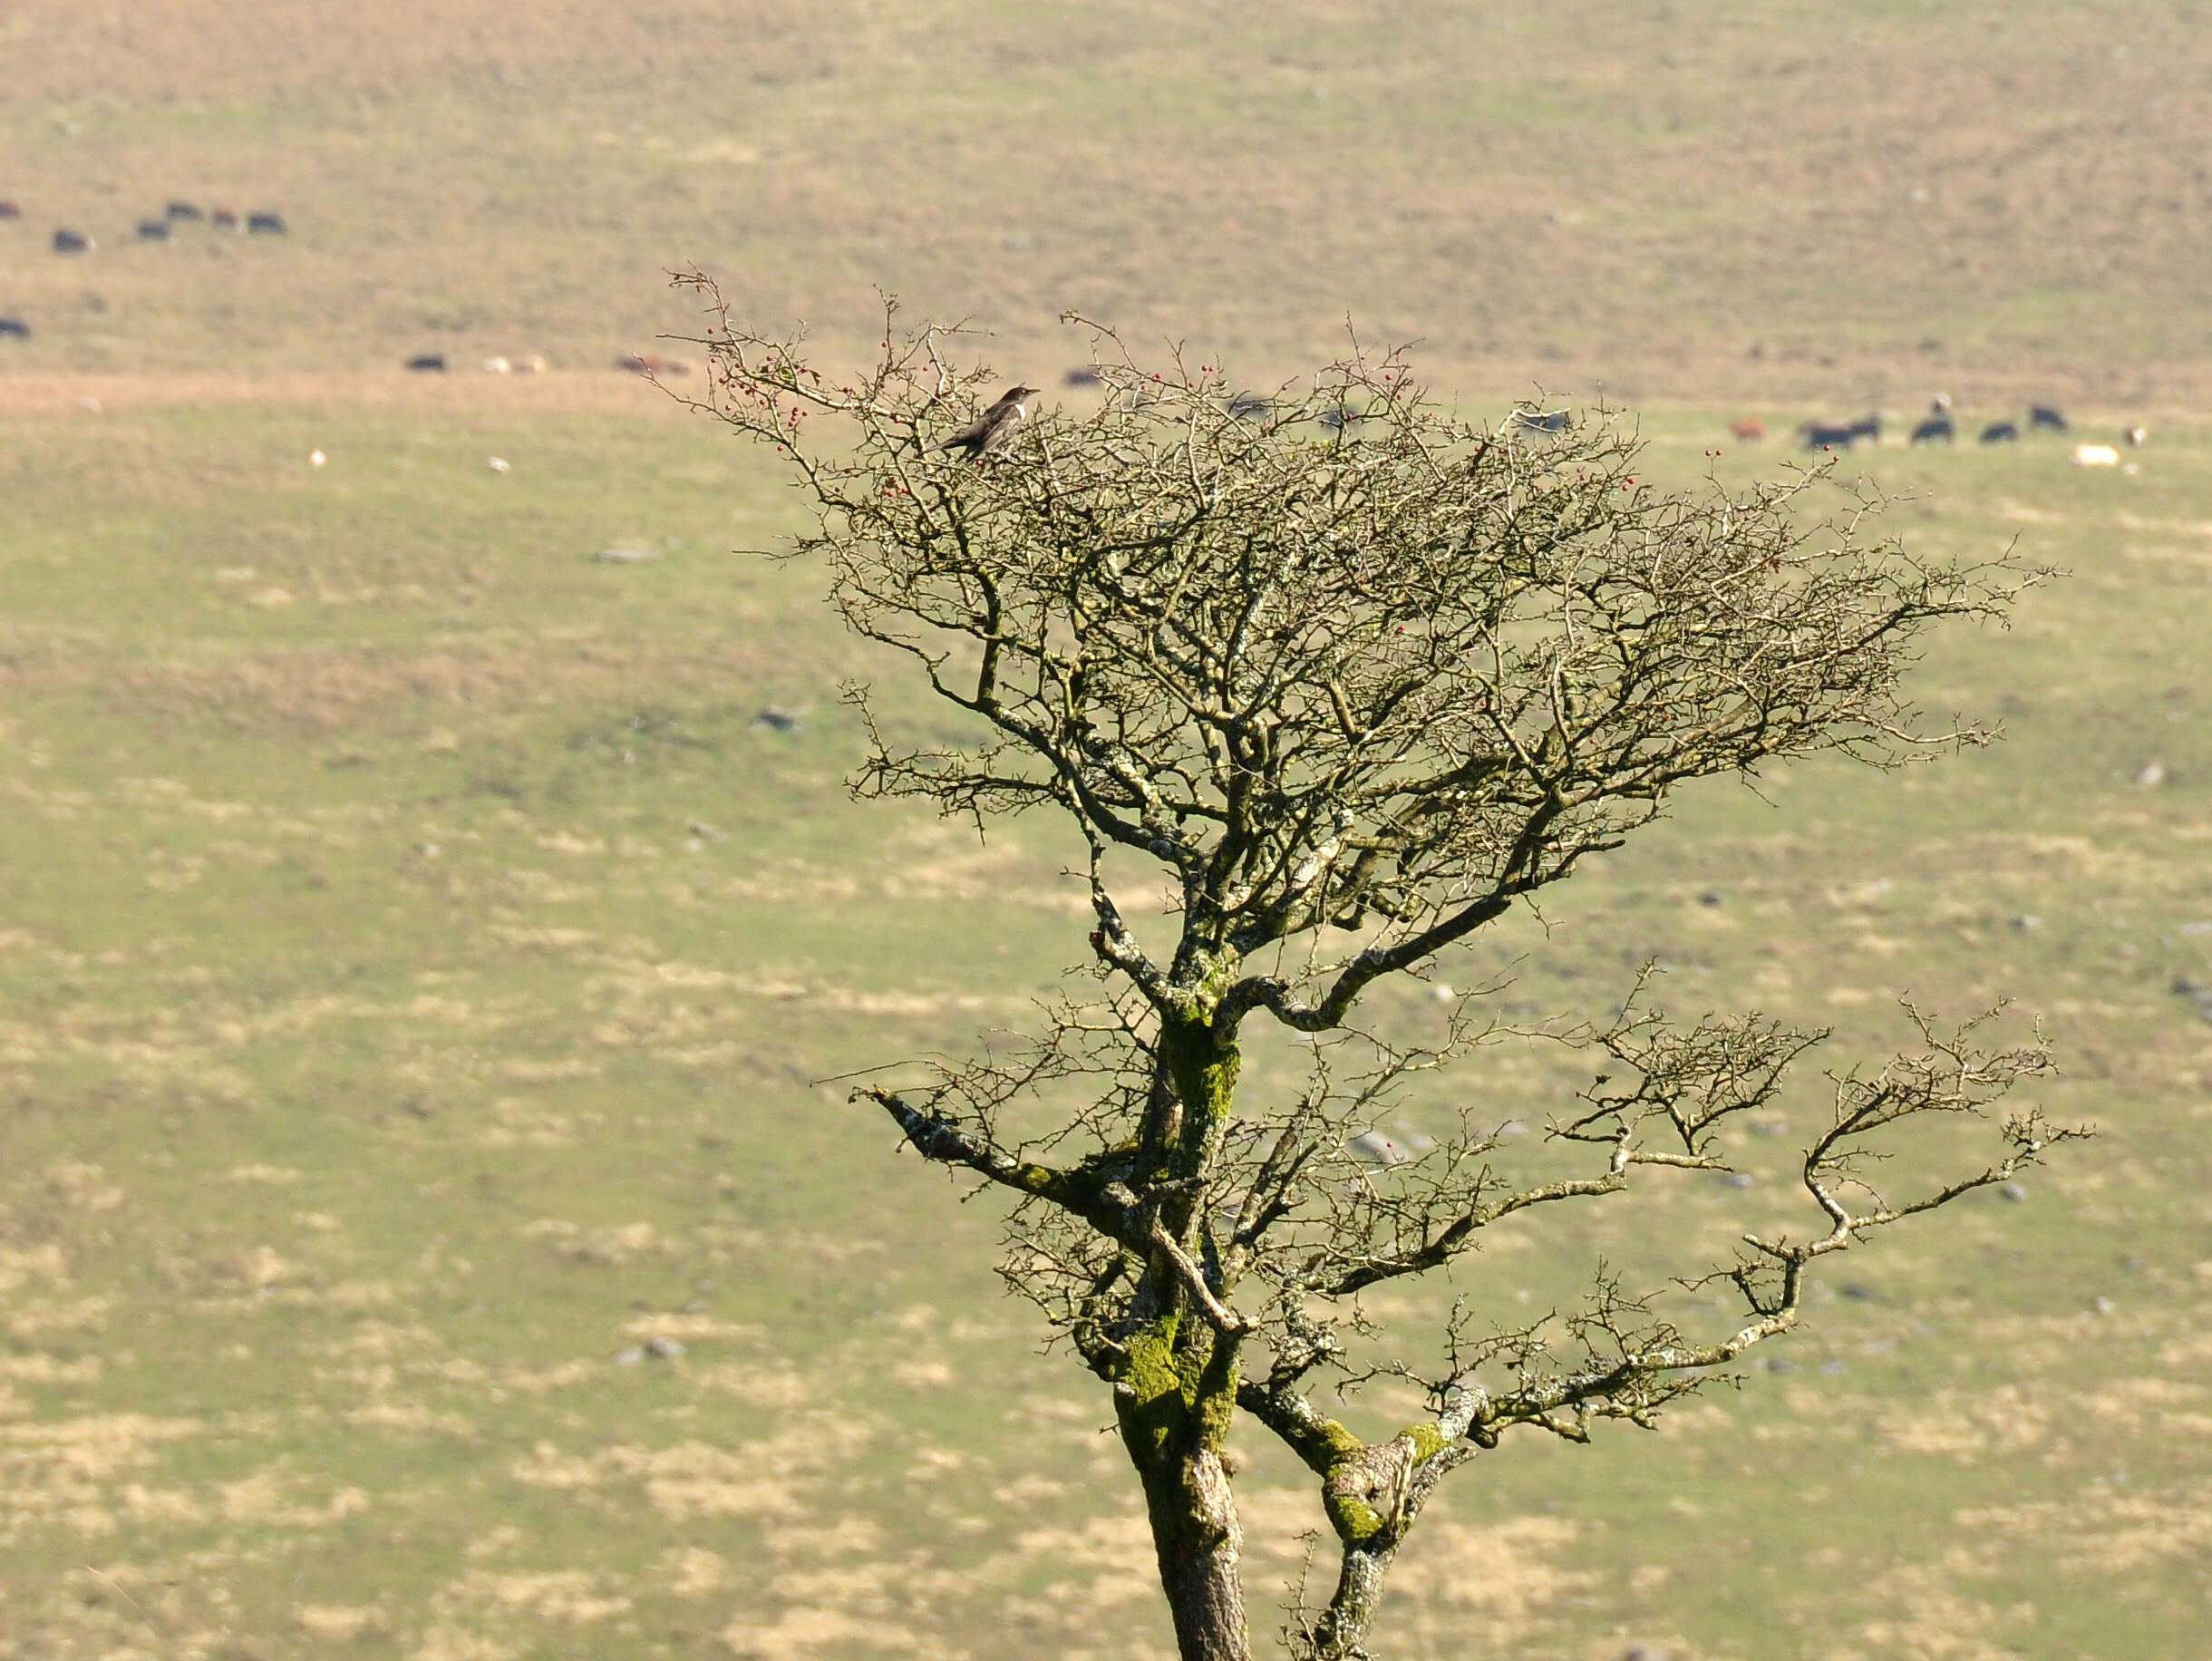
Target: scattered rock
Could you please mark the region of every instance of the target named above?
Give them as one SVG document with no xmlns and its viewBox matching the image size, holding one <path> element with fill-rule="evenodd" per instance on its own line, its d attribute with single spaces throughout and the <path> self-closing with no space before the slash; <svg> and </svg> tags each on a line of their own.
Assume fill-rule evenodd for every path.
<svg viewBox="0 0 2212 1661">
<path fill-rule="evenodd" d="M 1717 1180 L 1720 1185 L 1733 1190 L 1745 1190 L 1754 1186 L 1755 1179 L 1751 1172 L 1740 1171 L 1728 1171 L 1718 1174 Z"/>
<path fill-rule="evenodd" d="M 1771 1119 L 1751 1122 L 1748 1127 L 1751 1134 L 1767 1138 L 1778 1138 L 1788 1134 L 1789 1127 L 1787 1120 Z"/>
<path fill-rule="evenodd" d="M 2008 1180 L 1999 1186 L 1998 1192 L 2007 1201 L 2013 1203 L 2023 1203 L 2028 1197 L 2029 1190 L 2024 1185 L 2017 1181 Z"/>
<path fill-rule="evenodd" d="M 1830 1376 L 1841 1375 L 1847 1369 L 1847 1364 L 1839 1358 L 1829 1358 L 1822 1363 L 1820 1369 L 1823 1374 Z"/>
<path fill-rule="evenodd" d="M 2145 790 L 2155 789 L 2165 782 L 2167 775 L 2166 770 L 2160 763 L 2154 761 L 2146 763 L 2137 771 L 2133 778 L 2135 788 Z"/>
<path fill-rule="evenodd" d="M 2114 1313 L 2116 1306 L 2112 1300 L 2107 1297 L 2098 1296 L 2092 1299 L 2090 1306 L 2091 1312 L 2100 1316 L 2109 1316 Z"/>
<path fill-rule="evenodd" d="M 1637 1643 L 1623 1653 L 1620 1661 L 1669 1661 L 1668 1654 L 1664 1648 L 1652 1645 Z"/>
<path fill-rule="evenodd" d="M 621 565 L 646 562 L 661 558 L 658 550 L 630 548 L 614 548 L 600 550 L 593 557 L 597 562 Z"/>
<path fill-rule="evenodd" d="M 727 833 L 704 821 L 694 821 L 688 825 L 687 831 L 690 836 L 703 842 L 721 843 L 727 840 Z"/>
<path fill-rule="evenodd" d="M 2011 926 L 2015 931 L 2027 932 L 2038 928 L 2042 926 L 2042 920 L 2040 917 L 2033 914 L 2020 914 L 2011 918 Z"/>
<path fill-rule="evenodd" d="M 1412 1157 L 1411 1152 L 1396 1140 L 1374 1130 L 1355 1134 L 1346 1141 L 1347 1149 L 1356 1157 L 1372 1163 L 1391 1166 L 1404 1162 Z"/>
<path fill-rule="evenodd" d="M 611 1357 L 613 1365 L 620 1366 L 640 1365 L 645 1358 L 645 1350 L 640 1346 L 633 1346 L 617 1352 Z"/>
<path fill-rule="evenodd" d="M 647 1340 L 643 1348 L 647 1358 L 661 1360 L 670 1360 L 682 1356 L 685 1352 L 685 1346 L 678 1340 L 665 1336 L 655 1336 Z"/>
</svg>

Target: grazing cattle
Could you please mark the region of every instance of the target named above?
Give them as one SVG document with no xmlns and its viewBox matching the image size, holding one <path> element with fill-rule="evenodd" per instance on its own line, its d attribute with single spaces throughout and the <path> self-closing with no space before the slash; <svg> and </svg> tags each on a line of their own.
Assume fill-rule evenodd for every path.
<svg viewBox="0 0 2212 1661">
<path fill-rule="evenodd" d="M 2140 447 L 2147 443 L 2149 434 L 2146 426 L 2135 425 L 2126 429 L 2123 436 L 2127 444 L 2131 447 Z"/>
<path fill-rule="evenodd" d="M 149 219 L 140 222 L 135 230 L 139 239 L 151 241 L 168 241 L 170 236 L 170 223 L 165 219 Z"/>
<path fill-rule="evenodd" d="M 1767 430 L 1762 421 L 1753 418 L 1736 421 L 1731 423 L 1729 430 L 1735 442 L 1746 443 L 1761 442 L 1767 437 Z"/>
<path fill-rule="evenodd" d="M 209 222 L 215 228 L 235 230 L 239 229 L 239 217 L 235 211 L 228 208 L 217 207 L 209 214 Z"/>
<path fill-rule="evenodd" d="M 0 199 L 0 220 L 12 220 L 21 219 L 22 213 L 19 204 L 11 199 Z"/>
<path fill-rule="evenodd" d="M 166 217 L 174 221 L 199 221 L 204 218 L 201 210 L 195 203 L 180 200 L 172 200 L 166 204 Z"/>
<path fill-rule="evenodd" d="M 2016 424 L 2009 421 L 1990 423 L 1984 428 L 1978 437 L 1978 442 L 1985 445 L 2003 442 L 2016 442 L 2021 435 Z"/>
<path fill-rule="evenodd" d="M 513 366 L 517 374 L 538 374 L 547 373 L 549 366 L 548 361 L 542 355 L 532 354 L 515 360 Z"/>
<path fill-rule="evenodd" d="M 2081 467 L 2107 467 L 2119 465 L 2120 458 L 2118 451 L 2112 446 L 2083 443 L 2076 445 L 2071 456 L 2071 464 Z"/>
<path fill-rule="evenodd" d="M 1567 411 L 1543 412 L 1517 407 L 1511 417 L 1513 423 L 1523 430 L 1554 434 L 1565 432 L 1570 423 Z M 1324 414 L 1324 424 L 1329 424 Z"/>
<path fill-rule="evenodd" d="M 2054 407 L 2037 404 L 2030 406 L 2029 425 L 2031 431 L 2050 431 L 2062 432 L 2068 431 L 2068 423 L 2062 412 Z"/>
<path fill-rule="evenodd" d="M 513 367 L 509 360 L 503 356 L 494 356 L 483 360 L 481 366 L 485 373 L 503 375 L 511 373 Z"/>
<path fill-rule="evenodd" d="M 423 373 L 444 373 L 447 367 L 447 363 L 443 354 L 420 354 L 407 360 L 405 366 L 410 372 Z"/>
<path fill-rule="evenodd" d="M 93 238 L 73 229 L 57 228 L 53 234 L 52 245 L 54 253 L 70 255 L 85 253 L 94 246 Z"/>
<path fill-rule="evenodd" d="M 1938 442 L 1948 443 L 1955 442 L 1955 431 L 1953 423 L 1947 413 L 1933 414 L 1916 424 L 1910 434 L 1910 442 L 1915 445 Z"/>
<path fill-rule="evenodd" d="M 1086 387 L 1102 384 L 1102 377 L 1095 367 L 1080 365 L 1068 370 L 1063 376 L 1063 384 L 1070 387 Z"/>
<path fill-rule="evenodd" d="M 248 234 L 269 235 L 286 235 L 288 231 L 287 224 L 280 214 L 267 211 L 256 211 L 248 216 L 246 228 Z"/>
<path fill-rule="evenodd" d="M 27 324 L 18 317 L 0 316 L 0 338 L 31 338 L 32 331 Z"/>
<path fill-rule="evenodd" d="M 1808 421 L 1798 429 L 1807 450 L 1849 449 L 1861 434 L 1860 423 L 1828 423 Z"/>
<path fill-rule="evenodd" d="M 1881 442 L 1882 422 L 1878 412 L 1872 412 L 1849 425 L 1856 437 L 1866 439 L 1877 444 Z"/>
<path fill-rule="evenodd" d="M 624 355 L 616 360 L 616 366 L 630 373 L 655 378 L 684 375 L 690 373 L 690 365 L 686 361 L 651 354 L 638 355 Z"/>
<path fill-rule="evenodd" d="M 1263 421 L 1274 413 L 1275 406 L 1272 400 L 1256 393 L 1247 392 L 1237 393 L 1227 400 L 1226 407 L 1228 413 L 1239 420 L 1255 422 Z"/>
</svg>

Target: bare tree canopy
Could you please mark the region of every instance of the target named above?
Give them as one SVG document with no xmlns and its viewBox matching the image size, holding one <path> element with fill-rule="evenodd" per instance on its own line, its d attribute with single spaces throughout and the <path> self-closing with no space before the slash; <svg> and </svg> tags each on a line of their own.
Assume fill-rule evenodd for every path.
<svg viewBox="0 0 2212 1661">
<path fill-rule="evenodd" d="M 899 655 L 965 720 L 956 741 L 909 744 L 853 689 L 873 742 L 857 788 L 990 821 L 1043 807 L 1066 817 L 1088 843 L 1097 995 L 1056 1005 L 1032 1043 L 868 1091 L 921 1156 L 1011 1191 L 1005 1277 L 1103 1382 L 1147 1500 L 1164 1588 L 1188 1661 L 1242 1661 L 1249 1653 L 1227 1434 L 1240 1414 L 1271 1430 L 1313 1471 L 1342 1561 L 1326 1605 L 1295 1609 L 1285 1637 L 1296 1656 L 1362 1657 L 1389 1565 L 1440 1480 L 1520 1426 L 1581 1442 L 1604 1419 L 1641 1423 L 1799 1320 L 1810 1266 L 1878 1229 L 2007 1178 L 2076 1132 L 1997 1104 L 2050 1063 L 2041 1044 L 1991 1049 L 1917 1013 L 1918 1046 L 1879 1068 L 1827 1074 L 1827 1125 L 1801 1155 L 1807 1233 L 1750 1238 L 1709 1279 L 1733 1289 L 1740 1313 L 1693 1336 L 1608 1270 L 1577 1312 L 1515 1331 L 1454 1317 L 1417 1352 L 1382 1350 L 1363 1290 L 1444 1268 L 1517 1214 L 1616 1194 L 1651 1168 L 1726 1170 L 1725 1131 L 1793 1089 L 1791 1069 L 1822 1037 L 1754 1015 L 1670 1025 L 1638 985 L 1609 1024 L 1551 1023 L 1545 1035 L 1596 1052 L 1595 1079 L 1548 1137 L 1587 1162 L 1570 1177 L 1520 1178 L 1480 1111 L 1418 1157 L 1378 1166 L 1353 1141 L 1413 1078 L 1460 1061 L 1499 1025 L 1483 994 L 1460 996 L 1437 1043 L 1392 1043 L 1360 1024 L 1362 995 L 1383 977 L 1412 974 L 1658 817 L 1676 785 L 1829 751 L 1886 767 L 1989 734 L 1921 718 L 1900 684 L 1932 624 L 1994 620 L 2041 574 L 2014 563 L 1932 564 L 1868 533 L 1871 499 L 1813 520 L 1811 493 L 1838 488 L 1824 469 L 1742 492 L 1659 490 L 1639 474 L 1639 442 L 1612 421 L 1472 425 L 1424 393 L 1402 352 L 1348 355 L 1271 396 L 1238 395 L 1216 364 L 1174 353 L 1149 369 L 1093 327 L 1101 402 L 1088 415 L 1030 405 L 1002 444 L 964 444 L 995 384 L 956 364 L 957 330 L 899 330 L 891 306 L 878 363 L 843 380 L 717 311 L 706 409 L 789 458 L 816 512 L 796 555 L 820 560 L 847 624 Z M 1905 1194 L 1877 1193 L 1867 1173 L 1907 1122 L 1944 1114 L 1992 1122 L 1987 1159 Z M 1391 1438 L 1365 1442 L 1319 1406 L 1320 1395 L 1381 1371 L 1422 1386 L 1429 1411 Z M 1258 1016 L 1310 1040 L 1310 1074 L 1290 1093 L 1237 1088 L 1245 1024 Z M 1171 898 L 1165 930 L 1134 917 L 1132 868 Z M 1067 1105 L 1040 1134 L 1018 1128 L 1039 1099 Z"/>
</svg>

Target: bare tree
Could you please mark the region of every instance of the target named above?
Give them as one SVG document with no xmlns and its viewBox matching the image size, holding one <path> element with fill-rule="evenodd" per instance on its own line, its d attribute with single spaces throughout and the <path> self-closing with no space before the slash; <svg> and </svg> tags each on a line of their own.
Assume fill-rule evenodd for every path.
<svg viewBox="0 0 2212 1661">
<path fill-rule="evenodd" d="M 1178 354 L 1143 369 L 1108 329 L 1092 330 L 1103 401 L 1087 416 L 1040 409 L 1007 443 L 967 461 L 943 448 L 985 403 L 985 373 L 954 366 L 957 331 L 887 327 L 873 367 L 840 379 L 810 363 L 805 343 L 748 333 L 714 304 L 708 410 L 788 457 L 816 512 L 796 555 L 822 562 L 836 608 L 965 717 L 957 741 L 911 745 L 853 688 L 872 739 L 861 794 L 919 797 L 982 825 L 1036 808 L 1064 815 L 1087 842 L 1097 994 L 1048 1009 L 1040 1036 L 899 1089 L 865 1088 L 919 1154 L 1012 1196 L 1003 1275 L 1104 1384 L 1148 1506 L 1162 1585 L 1187 1661 L 1241 1661 L 1250 1653 L 1227 1437 L 1239 1413 L 1271 1430 L 1313 1472 L 1342 1562 L 1324 1607 L 1295 1607 L 1285 1639 L 1298 1656 L 1362 1657 L 1392 1559 L 1441 1480 L 1519 1427 L 1581 1442 L 1605 1419 L 1643 1424 L 1799 1320 L 1812 1266 L 1872 1233 L 2005 1179 L 2074 1132 L 2024 1112 L 2001 1121 L 1985 1161 L 1896 1194 L 1877 1191 L 1868 1169 L 1908 1122 L 1942 1115 L 1985 1120 L 2015 1082 L 2048 1068 L 2042 1045 L 1993 1050 L 1917 1015 L 1919 1046 L 1880 1068 L 1828 1074 L 1826 1126 L 1801 1155 L 1809 1232 L 1751 1237 L 1710 1276 L 1741 1307 L 1696 1337 L 1606 1269 L 1578 1310 L 1517 1330 L 1445 1319 L 1426 1366 L 1390 1347 L 1362 1292 L 1443 1269 L 1520 1214 L 1602 1200 L 1661 1171 L 1725 1171 L 1731 1122 L 1780 1101 L 1793 1066 L 1822 1036 L 1755 1015 L 1668 1025 L 1638 985 L 1615 1020 L 1547 1025 L 1544 1037 L 1595 1050 L 1600 1071 L 1548 1137 L 1585 1168 L 1550 1180 L 1517 1179 L 1491 1114 L 1403 1162 L 1379 1163 L 1359 1136 L 1410 1083 L 1499 1034 L 1482 994 L 1461 996 L 1436 1042 L 1393 1041 L 1361 1024 L 1362 996 L 1387 977 L 1412 975 L 1658 817 L 1676 785 L 1827 751 L 1884 767 L 1988 736 L 1972 724 L 1925 725 L 1899 687 L 1918 641 L 1943 619 L 1995 619 L 2037 575 L 2012 560 L 1935 566 L 1865 534 L 1868 500 L 1807 527 L 1807 493 L 1839 488 L 1823 470 L 1741 493 L 1656 490 L 1637 474 L 1639 443 L 1608 421 L 1472 426 L 1423 394 L 1400 353 L 1349 355 L 1269 397 L 1234 396 L 1217 366 Z M 1318 1400 L 1378 1374 L 1421 1385 L 1427 1409 L 1393 1436 L 1363 1441 Z M 1239 1092 L 1240 1048 L 1256 1016 L 1305 1036 L 1311 1074 L 1290 1093 Z M 1133 901 L 1165 881 L 1165 921 L 1140 918 Z"/>
</svg>

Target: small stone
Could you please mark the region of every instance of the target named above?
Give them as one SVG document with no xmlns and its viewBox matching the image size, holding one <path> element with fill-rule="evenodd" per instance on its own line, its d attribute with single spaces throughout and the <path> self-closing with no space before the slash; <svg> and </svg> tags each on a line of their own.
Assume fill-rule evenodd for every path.
<svg viewBox="0 0 2212 1661">
<path fill-rule="evenodd" d="M 2146 790 L 2157 788 L 2166 781 L 2167 771 L 2160 763 L 2154 761 L 2142 765 L 2134 775 L 2133 783 L 2137 788 Z"/>
<path fill-rule="evenodd" d="M 1654 1645 L 1637 1643 L 1623 1653 L 1620 1661 L 1669 1661 L 1667 1651 Z"/>
<path fill-rule="evenodd" d="M 660 558 L 658 550 L 630 548 L 610 548 L 599 551 L 594 557 L 596 561 L 607 564 L 625 565 L 650 561 Z"/>
<path fill-rule="evenodd" d="M 2032 914 L 2020 914 L 2011 918 L 2011 927 L 2016 931 L 2026 932 L 2041 928 L 2043 920 L 2038 916 Z"/>
<path fill-rule="evenodd" d="M 1755 1184 L 1755 1179 L 1751 1173 L 1741 1171 L 1721 1172 L 1717 1180 L 1722 1186 L 1733 1190 L 1747 1190 Z"/>
<path fill-rule="evenodd" d="M 1500 1126 L 1497 1133 L 1499 1140 L 1515 1140 L 1526 1137 L 1529 1132 L 1529 1126 L 1523 1121 L 1514 1119 L 1508 1121 Z"/>
<path fill-rule="evenodd" d="M 1999 1186 L 1998 1191 L 2002 1197 L 2009 1202 L 2019 1203 L 2027 1200 L 2029 1190 L 2020 1182 L 2008 1180 Z"/>
<path fill-rule="evenodd" d="M 1438 983 L 1431 986 L 1431 997 L 1440 1004 L 1451 1004 L 1457 1001 L 1458 995 L 1454 988 L 1448 984 Z"/>
<path fill-rule="evenodd" d="M 2107 1297 L 2100 1296 L 2091 1299 L 2091 1309 L 2098 1316 L 2109 1316 L 2114 1313 L 2116 1306 L 2112 1300 Z"/>
<path fill-rule="evenodd" d="M 628 1366 L 639 1365 L 645 1359 L 645 1352 L 643 1347 L 633 1346 L 616 1353 L 612 1358 L 613 1365 L 619 1366 Z"/>
<path fill-rule="evenodd" d="M 1700 905 L 1710 908 L 1718 908 L 1723 904 L 1722 897 L 1718 891 L 1707 890 L 1699 895 L 1698 898 Z"/>
<path fill-rule="evenodd" d="M 1831 1358 L 1823 1362 L 1820 1369 L 1823 1374 L 1830 1376 L 1841 1375 L 1847 1369 L 1847 1364 L 1839 1358 Z"/>
<path fill-rule="evenodd" d="M 665 1336 L 656 1336 L 648 1340 L 643 1347 L 645 1355 L 652 1359 L 669 1360 L 682 1356 L 685 1352 L 685 1347 L 680 1341 Z"/>
<path fill-rule="evenodd" d="M 1378 1132 L 1369 1131 L 1355 1135 L 1348 1140 L 1346 1146 L 1355 1156 L 1370 1162 L 1389 1166 L 1404 1162 L 1410 1156 L 1403 1147 L 1392 1138 Z"/>
<path fill-rule="evenodd" d="M 1844 1283 L 1838 1289 L 1845 1298 L 1858 1301 L 1876 1301 L 1878 1296 L 1874 1289 L 1862 1283 Z"/>
</svg>

